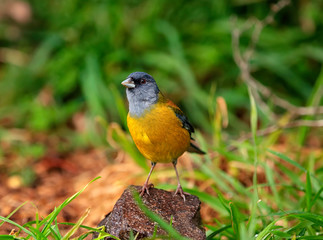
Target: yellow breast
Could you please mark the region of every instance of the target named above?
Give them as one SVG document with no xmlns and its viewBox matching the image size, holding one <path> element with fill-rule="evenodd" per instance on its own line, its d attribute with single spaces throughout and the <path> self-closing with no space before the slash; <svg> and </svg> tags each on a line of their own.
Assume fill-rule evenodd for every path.
<svg viewBox="0 0 323 240">
<path fill-rule="evenodd" d="M 154 162 L 170 162 L 176 159 L 186 151 L 190 144 L 190 135 L 188 131 L 182 127 L 182 123 L 176 116 L 172 109 L 170 109 L 166 104 L 157 104 L 139 118 L 133 117 L 128 113 L 127 122 L 130 133 L 139 151 L 148 159 Z"/>
</svg>

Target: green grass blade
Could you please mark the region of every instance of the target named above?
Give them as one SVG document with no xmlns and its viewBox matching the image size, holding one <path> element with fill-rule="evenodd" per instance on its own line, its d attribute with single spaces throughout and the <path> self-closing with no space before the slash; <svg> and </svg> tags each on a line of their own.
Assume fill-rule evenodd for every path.
<svg viewBox="0 0 323 240">
<path fill-rule="evenodd" d="M 50 234 L 49 235 L 53 238 L 57 240 L 61 240 L 62 237 L 60 233 L 58 227 L 57 229 L 56 225 L 51 225 L 51 227 L 49 229 Z"/>
<path fill-rule="evenodd" d="M 226 180 L 233 188 L 233 189 L 239 193 L 249 197 L 251 196 L 250 192 L 235 178 L 225 172 L 221 170 L 219 170 L 217 171 L 221 178 L 223 179 L 222 182 L 223 184 L 223 180 Z"/>
<path fill-rule="evenodd" d="M 302 239 L 315 240 L 323 240 L 323 236 L 303 236 L 301 237 L 296 238 L 298 239 Z"/>
<path fill-rule="evenodd" d="M 319 75 L 316 81 L 311 94 L 308 100 L 307 105 L 309 107 L 316 106 L 319 104 L 321 97 L 322 99 L 323 81 L 323 66 L 321 66 L 321 70 Z M 306 138 L 307 134 L 309 131 L 309 127 L 303 126 L 304 127 L 300 127 L 298 131 L 298 141 L 299 145 L 303 145 Z M 302 119 L 307 120 L 313 120 L 314 116 L 306 116 Z"/>
<path fill-rule="evenodd" d="M 71 239 L 69 238 L 79 229 L 81 224 L 85 219 L 88 215 L 90 211 L 90 209 L 87 209 L 83 215 L 78 220 L 74 226 L 67 232 L 63 238 L 60 239 L 65 240 Z"/>
<path fill-rule="evenodd" d="M 220 233 L 226 230 L 228 230 L 226 229 L 233 227 L 230 225 L 226 225 L 216 230 L 209 235 L 207 236 L 206 240 L 212 240 L 213 238 L 214 237 Z"/>
<path fill-rule="evenodd" d="M 228 201 L 225 199 L 220 191 L 217 191 L 218 198 L 223 207 L 224 207 L 229 214 L 231 214 L 231 211 L 229 207 L 229 201 Z"/>
<path fill-rule="evenodd" d="M 257 235 L 256 240 L 265 240 L 266 238 L 270 233 L 272 229 L 275 225 L 275 223 L 280 219 L 278 219 L 273 221 L 268 225 Z"/>
<path fill-rule="evenodd" d="M 135 190 L 131 192 L 133 193 L 132 194 L 139 207 L 145 214 L 148 217 L 152 220 L 159 224 L 159 226 L 165 230 L 172 238 L 180 240 L 187 240 L 187 238 L 180 235 L 180 233 L 178 233 L 176 229 L 175 229 L 166 222 L 160 217 L 156 214 L 148 209 L 141 199 L 137 191 Z"/>
<path fill-rule="evenodd" d="M 13 236 L 9 235 L 0 235 L 0 240 L 12 240 L 17 239 Z"/>
<path fill-rule="evenodd" d="M 64 201 L 59 207 L 54 209 L 54 211 L 45 218 L 42 222 L 46 222 L 44 227 L 42 231 L 42 233 L 47 233 L 46 235 L 50 234 L 49 233 L 48 231 L 51 225 L 54 221 L 57 216 L 65 206 L 66 206 L 78 196 L 88 187 L 88 185 L 100 178 L 102 177 L 97 177 L 92 180 L 84 187 L 78 192 L 76 193 L 72 196 Z"/>
<path fill-rule="evenodd" d="M 248 88 L 250 100 L 251 114 L 250 122 L 253 141 L 254 161 L 254 170 L 255 168 L 253 175 L 253 189 L 252 200 L 251 211 L 249 220 L 248 225 L 248 233 L 249 237 L 253 237 L 255 235 L 257 207 L 257 203 L 259 198 L 258 193 L 257 182 L 258 182 L 257 178 L 258 156 L 258 152 L 256 140 L 257 136 L 257 124 L 258 120 L 257 111 L 257 107 L 250 88 Z"/>
<path fill-rule="evenodd" d="M 41 232 L 39 228 L 35 227 L 34 227 L 32 222 L 29 222 L 23 225 L 23 226 L 27 228 L 37 236 L 37 239 L 46 239 L 46 238 L 42 232 Z"/>
<path fill-rule="evenodd" d="M 310 212 L 311 212 L 312 193 L 312 188 L 310 172 L 308 171 L 307 170 L 306 177 L 306 193 L 305 191 L 306 203 L 307 211 Z"/>
<path fill-rule="evenodd" d="M 96 56 L 92 54 L 89 54 L 86 58 L 84 73 L 81 76 L 81 85 L 84 97 L 89 108 L 89 109 L 95 117 L 96 116 L 98 115 L 104 118 L 105 114 L 105 110 L 101 101 L 100 96 L 97 95 L 100 91 L 99 87 L 102 80 L 100 75 L 99 64 Z"/>
<path fill-rule="evenodd" d="M 245 222 L 240 222 L 239 227 L 239 234 L 241 234 L 237 237 L 241 240 L 249 240 L 250 238 L 248 237 L 247 228 L 245 224 L 243 223 Z"/>
<path fill-rule="evenodd" d="M 258 117 L 256 104 L 254 98 L 252 94 L 252 92 L 249 87 L 248 89 L 250 100 L 251 116 L 250 120 L 252 136 L 255 141 L 256 139 L 257 129 L 257 125 Z"/>
<path fill-rule="evenodd" d="M 276 184 L 274 180 L 274 176 L 273 169 L 269 167 L 267 163 L 264 163 L 265 172 L 266 174 L 267 180 L 272 191 L 274 196 L 275 201 L 280 209 L 282 207 L 282 203 L 278 192 L 277 189 Z"/>
<path fill-rule="evenodd" d="M 195 195 L 199 197 L 201 201 L 207 204 L 211 207 L 217 211 L 221 214 L 225 216 L 229 214 L 227 213 L 226 209 L 223 206 L 218 198 L 207 193 L 203 192 L 193 189 L 185 189 L 185 191 L 191 194 Z"/>
<path fill-rule="evenodd" d="M 27 234 L 35 239 L 37 239 L 36 236 L 36 235 L 24 227 L 18 224 L 11 220 L 4 217 L 0 216 L 0 220 L 1 220 L 8 223 L 13 225 L 17 227 L 23 231 Z"/>
<path fill-rule="evenodd" d="M 128 110 L 127 110 L 125 105 L 124 100 L 121 96 L 121 95 L 115 85 L 111 84 L 110 86 L 111 92 L 113 96 L 114 101 L 114 105 L 117 110 L 120 117 L 120 119 L 124 128 L 127 128 L 127 116 Z"/>
<path fill-rule="evenodd" d="M 232 227 L 234 231 L 236 236 L 240 239 L 240 224 L 243 223 L 242 218 L 239 211 L 233 202 L 230 202 L 229 205 L 231 213 L 231 219 Z"/>
<path fill-rule="evenodd" d="M 288 216 L 300 219 L 304 219 L 312 222 L 320 226 L 321 227 L 323 227 L 323 216 L 321 215 L 319 215 L 311 213 L 302 213 L 298 214 L 293 214 Z"/>
<path fill-rule="evenodd" d="M 294 171 L 287 167 L 283 164 L 279 162 L 276 161 L 276 159 L 273 160 L 275 160 L 277 165 L 281 171 L 289 177 L 292 181 L 294 185 L 283 185 L 286 187 L 294 187 L 301 189 L 299 190 L 304 190 L 305 188 L 303 183 L 300 179 L 299 175 L 296 174 L 295 171 Z"/>
<path fill-rule="evenodd" d="M 27 203 L 29 202 L 25 202 L 20 205 L 9 214 L 6 218 L 8 219 L 22 207 Z M 4 221 L 0 223 L 0 227 L 3 225 Z"/>
<path fill-rule="evenodd" d="M 310 204 L 309 208 L 311 209 L 312 207 L 320 196 L 323 191 L 323 187 L 321 187 L 317 193 L 315 195 L 313 199 Z"/>
<path fill-rule="evenodd" d="M 291 235 L 285 232 L 276 230 L 273 230 L 269 232 L 271 233 L 269 234 L 280 237 L 281 238 L 287 238 L 287 239 L 291 237 Z"/>
<path fill-rule="evenodd" d="M 291 164 L 304 172 L 306 172 L 308 171 L 297 162 L 291 159 L 285 155 L 281 153 L 274 151 L 270 149 L 267 149 L 267 151 L 278 157 L 283 160 Z"/>
<path fill-rule="evenodd" d="M 200 166 L 201 172 L 202 172 L 209 178 L 211 178 L 217 186 L 217 187 L 221 189 L 225 192 L 232 192 L 231 188 L 226 182 L 222 181 L 222 177 L 220 176 L 219 175 L 220 170 L 216 169 L 214 168 L 216 167 L 212 167 L 205 164 L 203 164 Z M 220 183 L 222 184 L 219 184 Z"/>
<path fill-rule="evenodd" d="M 94 232 L 100 233 L 99 237 L 94 239 L 102 239 L 106 237 L 108 237 L 112 238 L 116 240 L 120 240 L 120 239 L 108 233 L 101 229 L 105 229 L 104 228 L 103 226 L 96 228 L 91 227 L 83 225 L 79 225 L 79 228 L 83 228 L 84 229 L 89 230 L 89 232 L 84 234 L 91 234 L 96 233 Z M 73 226 L 77 225 L 74 223 L 65 222 L 63 223 L 59 223 L 63 225 Z"/>
</svg>

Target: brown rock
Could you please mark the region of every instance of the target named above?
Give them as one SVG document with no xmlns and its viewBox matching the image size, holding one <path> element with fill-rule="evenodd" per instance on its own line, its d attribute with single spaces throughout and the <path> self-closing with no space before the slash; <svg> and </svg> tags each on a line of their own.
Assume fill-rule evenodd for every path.
<svg viewBox="0 0 323 240">
<path fill-rule="evenodd" d="M 169 223 L 172 216 L 172 226 L 183 236 L 196 240 L 202 240 L 206 238 L 205 231 L 201 225 L 200 210 L 200 201 L 197 196 L 192 195 L 186 196 L 186 200 L 185 203 L 180 196 L 173 196 L 174 193 L 159 189 L 151 188 L 150 191 L 150 195 L 146 194 L 142 197 L 143 203 L 152 211 L 160 216 L 164 220 Z M 129 186 L 124 192 L 115 205 L 112 211 L 100 222 L 98 226 L 105 226 L 105 231 L 123 240 L 129 239 L 131 230 L 135 237 L 138 233 L 137 239 L 141 239 L 149 237 L 153 235 L 156 223 L 149 219 L 138 206 L 132 195 L 132 188 L 138 191 L 142 188 L 138 186 Z M 158 226 L 157 231 L 157 236 L 168 236 L 167 232 Z"/>
</svg>

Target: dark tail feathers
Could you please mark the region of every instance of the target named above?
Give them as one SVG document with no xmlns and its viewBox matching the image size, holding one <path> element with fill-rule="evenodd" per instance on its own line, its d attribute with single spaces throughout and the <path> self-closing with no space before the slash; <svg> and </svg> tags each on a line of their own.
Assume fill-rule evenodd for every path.
<svg viewBox="0 0 323 240">
<path fill-rule="evenodd" d="M 187 151 L 193 153 L 202 154 L 206 154 L 205 152 L 201 150 L 201 149 L 191 142 L 189 147 Z"/>
</svg>

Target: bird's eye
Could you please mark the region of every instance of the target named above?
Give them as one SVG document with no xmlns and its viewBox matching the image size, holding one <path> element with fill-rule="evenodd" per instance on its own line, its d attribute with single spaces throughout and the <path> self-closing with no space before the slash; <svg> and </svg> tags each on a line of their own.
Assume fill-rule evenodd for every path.
<svg viewBox="0 0 323 240">
<path fill-rule="evenodd" d="M 147 83 L 146 82 L 146 79 L 142 78 L 144 79 L 141 79 L 140 83 L 143 84 Z"/>
</svg>

